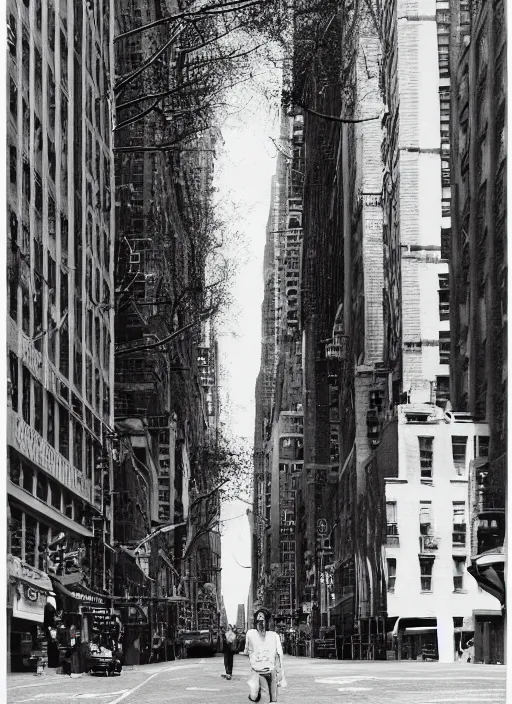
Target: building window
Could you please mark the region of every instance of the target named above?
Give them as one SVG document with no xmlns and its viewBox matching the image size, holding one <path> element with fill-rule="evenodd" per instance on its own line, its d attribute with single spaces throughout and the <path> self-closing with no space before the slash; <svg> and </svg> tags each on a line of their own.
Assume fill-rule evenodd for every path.
<svg viewBox="0 0 512 704">
<path fill-rule="evenodd" d="M 32 566 L 36 566 L 36 550 L 37 528 L 37 521 L 28 515 L 25 515 L 25 561 Z"/>
<path fill-rule="evenodd" d="M 439 360 L 440 364 L 450 364 L 450 331 L 439 331 Z"/>
<path fill-rule="evenodd" d="M 9 101 L 11 114 L 15 122 L 17 121 L 18 107 L 18 92 L 16 84 L 10 76 L 9 81 L 9 93 L 10 99 Z"/>
<path fill-rule="evenodd" d="M 465 547 L 466 543 L 466 512 L 465 501 L 460 502 L 453 502 L 453 524 L 452 543 L 454 547 Z"/>
<path fill-rule="evenodd" d="M 67 460 L 69 457 L 69 414 L 67 410 L 62 406 L 58 403 L 59 411 L 59 451 Z"/>
<path fill-rule="evenodd" d="M 431 482 L 433 477 L 433 437 L 418 437 L 420 454 L 420 472 L 421 480 L 424 481 Z"/>
<path fill-rule="evenodd" d="M 23 475 L 23 489 L 27 491 L 33 495 L 34 489 L 34 474 L 32 468 L 25 463 L 22 463 Z"/>
<path fill-rule="evenodd" d="M 396 502 L 386 502 L 386 511 L 387 533 L 387 538 L 386 542 L 389 547 L 393 545 L 398 546 L 399 544 L 399 535 L 397 521 L 397 506 Z"/>
<path fill-rule="evenodd" d="M 387 571 L 388 575 L 387 586 L 387 591 L 393 594 L 395 590 L 396 576 L 396 558 L 387 558 Z"/>
<path fill-rule="evenodd" d="M 9 527 L 10 545 L 10 551 L 12 555 L 21 559 L 22 559 L 23 533 L 23 515 L 21 511 L 14 507 L 10 507 L 10 523 Z"/>
<path fill-rule="evenodd" d="M 43 433 L 43 388 L 40 382 L 33 378 L 33 388 L 34 420 L 34 428 L 42 437 Z"/>
<path fill-rule="evenodd" d="M 83 434 L 82 425 L 77 421 L 73 421 L 73 461 L 74 465 L 80 472 L 83 471 Z"/>
<path fill-rule="evenodd" d="M 22 365 L 22 417 L 26 423 L 30 424 L 31 402 L 31 377 L 30 373 L 26 367 Z"/>
<path fill-rule="evenodd" d="M 419 516 L 420 526 L 420 534 L 424 536 L 431 536 L 433 531 L 432 518 L 432 503 L 424 501 L 420 503 L 420 512 Z"/>
<path fill-rule="evenodd" d="M 464 575 L 466 563 L 466 556 L 453 556 L 453 592 L 462 592 L 464 589 Z"/>
<path fill-rule="evenodd" d="M 466 458 L 467 436 L 452 436 L 452 453 L 454 466 L 458 475 L 461 476 L 465 474 L 466 468 Z"/>
<path fill-rule="evenodd" d="M 46 438 L 49 444 L 53 447 L 55 447 L 55 408 L 54 399 L 52 395 L 47 391 L 47 433 Z"/>
<path fill-rule="evenodd" d="M 449 320 L 450 314 L 450 299 L 449 278 L 449 274 L 438 274 L 439 286 L 439 312 L 440 320 Z"/>
<path fill-rule="evenodd" d="M 36 496 L 42 501 L 47 502 L 48 498 L 48 482 L 46 478 L 42 472 L 38 472 L 36 479 Z"/>
<path fill-rule="evenodd" d="M 433 592 L 433 587 L 432 581 L 434 558 L 419 557 L 420 568 L 421 588 L 421 592 Z"/>
<path fill-rule="evenodd" d="M 39 522 L 39 531 L 38 552 L 37 565 L 39 569 L 44 570 L 45 556 L 45 549 L 49 541 L 49 534 L 50 530 L 49 526 Z"/>
<path fill-rule="evenodd" d="M 10 388 L 10 396 L 11 406 L 14 412 L 18 412 L 18 387 L 19 383 L 18 378 L 18 357 L 11 350 L 9 353 L 9 366 Z"/>
<path fill-rule="evenodd" d="M 11 481 L 15 484 L 19 486 L 21 481 L 21 467 L 20 458 L 17 452 L 9 448 L 9 477 Z"/>
<path fill-rule="evenodd" d="M 474 436 L 474 457 L 477 458 L 488 457 L 489 453 L 489 436 Z"/>
<path fill-rule="evenodd" d="M 437 376 L 436 379 L 436 405 L 444 408 L 445 405 L 449 398 L 450 393 L 449 376 Z"/>
<path fill-rule="evenodd" d="M 51 504 L 56 510 L 61 511 L 61 490 L 59 485 L 55 482 L 51 482 Z"/>
<path fill-rule="evenodd" d="M 10 154 L 10 182 L 16 186 L 17 180 L 17 150 L 15 146 L 10 146 L 9 152 Z"/>
</svg>

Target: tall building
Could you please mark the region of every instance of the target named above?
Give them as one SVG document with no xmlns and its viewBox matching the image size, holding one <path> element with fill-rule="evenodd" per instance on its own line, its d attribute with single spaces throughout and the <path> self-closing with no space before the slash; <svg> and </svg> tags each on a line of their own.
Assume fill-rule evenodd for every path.
<svg viewBox="0 0 512 704">
<path fill-rule="evenodd" d="M 7 117 L 9 165 L 8 206 L 9 237 L 8 258 L 8 340 L 9 356 L 8 468 L 9 544 L 8 647 L 12 669 L 22 668 L 22 642 L 34 648 L 48 636 L 42 631 L 46 604 L 62 612 L 63 633 L 69 635 L 71 627 L 85 628 L 79 612 L 94 605 L 105 607 L 113 589 L 111 492 L 112 487 L 113 347 L 114 282 L 113 278 L 114 182 L 110 95 L 114 77 L 112 47 L 113 3 L 8 2 L 8 52 L 9 111 Z"/>
<path fill-rule="evenodd" d="M 485 419 L 489 427 L 488 455 L 476 460 L 470 466 L 469 501 L 471 528 L 471 573 L 481 587 L 498 598 L 503 606 L 505 598 L 504 571 L 504 547 L 507 470 L 507 307 L 506 182 L 506 30 L 505 3 L 484 2 L 473 5 L 457 1 L 451 7 L 451 66 L 453 85 L 451 130 L 453 207 L 450 272 L 450 314 L 452 330 L 451 370 L 452 404 L 459 409 Z M 475 615 L 475 658 L 482 661 L 503 662 L 503 618 L 501 613 Z"/>
<path fill-rule="evenodd" d="M 459 256 L 455 241 L 469 240 L 468 257 L 475 245 L 458 223 L 465 217 L 470 225 L 475 199 L 466 202 L 471 178 L 492 181 L 493 201 L 485 197 L 478 212 L 487 214 L 486 238 L 503 226 L 503 163 L 502 134 L 504 55 L 500 7 L 479 6 L 469 18 L 472 38 L 459 26 L 467 11 L 465 4 L 430 2 L 422 10 L 398 0 L 385 4 L 381 16 L 363 13 L 356 19 L 347 8 L 344 22 L 328 24 L 330 54 L 308 66 L 308 81 L 294 68 L 303 106 L 304 164 L 297 327 L 289 338 L 284 332 L 289 313 L 279 277 L 283 242 L 273 238 L 265 253 L 269 260 L 262 321 L 271 333 L 273 364 L 262 365 L 257 387 L 255 484 L 253 598 L 271 607 L 280 623 L 295 629 L 297 654 L 325 655 L 335 650 L 340 658 L 454 659 L 474 634 L 480 659 L 503 662 L 499 644 L 489 648 L 491 632 L 499 642 L 503 627 L 499 599 L 503 599 L 504 474 L 503 414 L 496 416 L 504 395 L 497 385 L 504 341 L 504 271 L 490 248 L 474 249 L 483 268 Z M 490 350 L 481 344 L 501 310 L 499 334 L 491 387 L 469 367 L 471 349 Z M 294 28 L 295 59 L 300 62 L 301 44 L 310 40 L 311 25 L 297 19 Z M 485 300 L 477 306 L 468 272 L 486 277 Z M 481 88 L 495 92 L 493 127 L 484 118 L 490 109 Z M 344 115 L 355 124 L 337 124 L 318 115 Z M 296 339 L 300 360 L 293 365 L 288 340 Z M 479 387 L 471 392 L 484 406 L 471 405 L 461 390 Z M 272 370 L 267 396 L 263 395 L 263 369 Z M 286 594 L 284 577 L 293 572 L 295 587 Z M 474 112 L 465 135 L 467 103 Z M 291 380 L 301 380 L 294 397 Z M 474 64 L 480 55 L 480 83 Z"/>
<path fill-rule="evenodd" d="M 363 657 L 359 632 L 363 642 L 372 642 L 372 656 L 376 658 L 383 643 L 385 599 L 382 588 L 383 569 L 377 573 L 375 594 L 370 596 L 366 590 L 368 554 L 381 551 L 379 541 L 372 545 L 375 536 L 357 532 L 358 512 L 367 492 L 365 466 L 378 442 L 378 414 L 382 410 L 383 390 L 388 381 L 383 354 L 384 325 L 382 297 L 384 273 L 381 146 L 383 135 L 381 120 L 384 109 L 379 83 L 380 41 L 369 17 L 365 17 L 357 35 L 352 38 L 355 66 L 350 92 L 352 115 L 378 118 L 343 127 L 342 162 L 343 195 L 344 287 L 342 300 L 333 323 L 333 337 L 338 337 L 340 345 L 326 349 L 338 374 L 340 441 L 340 456 L 337 482 L 328 513 L 331 517 L 329 528 L 334 554 L 323 577 L 328 625 L 336 627 L 339 652 L 343 657 Z"/>
<path fill-rule="evenodd" d="M 204 446 L 215 445 L 218 426 L 218 365 L 215 332 L 209 321 L 211 304 L 206 280 L 207 242 L 210 232 L 212 178 L 217 131 L 212 129 L 189 135 L 186 148 L 179 148 L 180 120 L 175 116 L 180 98 L 178 90 L 163 101 L 161 107 L 139 116 L 141 96 L 182 81 L 188 69 L 187 62 L 179 59 L 179 46 L 169 46 L 170 61 L 138 70 L 168 40 L 164 25 L 118 39 L 115 45 L 118 79 L 116 97 L 118 119 L 115 128 L 116 170 L 116 377 L 116 429 L 119 440 L 119 458 L 115 472 L 116 540 L 123 546 L 117 572 L 120 597 L 126 601 L 138 597 L 151 606 L 142 625 L 138 621 L 130 626 L 130 643 L 156 635 L 174 638 L 178 629 L 189 630 L 217 625 L 220 611 L 220 537 L 215 533 L 202 533 L 204 513 L 219 516 L 218 497 L 213 497 L 206 508 L 197 502 L 206 473 L 199 459 Z M 155 21 L 160 8 L 137 0 L 119 0 L 116 15 L 119 34 Z M 171 525 L 178 527 L 144 541 L 157 528 Z M 175 150 L 157 150 L 157 145 L 176 140 Z M 169 2 L 169 11 L 176 10 L 176 3 Z"/>
<path fill-rule="evenodd" d="M 423 652 L 448 663 L 454 660 L 458 650 L 474 632 L 474 614 L 480 609 L 496 609 L 497 601 L 480 592 L 467 573 L 470 544 L 468 489 L 470 461 L 487 454 L 489 430 L 483 418 L 451 411 L 450 398 L 449 246 L 451 205 L 450 97 L 449 16 L 440 2 L 421 15 L 400 1 L 388 4 L 383 11 L 383 87 L 387 113 L 382 151 L 384 161 L 383 204 L 384 288 L 384 368 L 388 380 L 377 391 L 379 400 L 368 419 L 368 430 L 376 448 L 364 468 L 366 489 L 359 507 L 358 548 L 360 563 L 366 556 L 368 569 L 358 570 L 358 614 L 361 624 L 358 635 L 360 647 L 373 645 L 370 619 L 381 612 L 398 658 L 414 659 Z M 385 524 L 384 573 L 376 546 Z M 370 531 L 367 522 L 372 514 L 375 519 Z M 384 575 L 387 593 L 383 599 Z"/>
<path fill-rule="evenodd" d="M 237 615 L 236 626 L 238 630 L 245 630 L 246 625 L 245 606 L 244 604 L 239 604 L 237 608 Z"/>
<path fill-rule="evenodd" d="M 300 110 L 282 114 L 280 143 L 276 175 L 272 181 L 271 206 L 267 231 L 264 272 L 265 284 L 262 317 L 263 332 L 261 366 L 256 389 L 255 465 L 255 497 L 252 521 L 254 537 L 253 549 L 252 606 L 265 605 L 273 611 L 276 629 L 288 630 L 292 626 L 296 601 L 295 540 L 296 498 L 303 456 L 301 343 L 299 327 L 300 293 L 299 281 L 302 238 L 303 120 Z"/>
</svg>

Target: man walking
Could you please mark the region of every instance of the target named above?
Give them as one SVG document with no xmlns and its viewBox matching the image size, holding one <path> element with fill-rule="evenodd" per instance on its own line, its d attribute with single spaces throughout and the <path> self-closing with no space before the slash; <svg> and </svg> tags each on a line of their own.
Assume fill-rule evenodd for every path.
<svg viewBox="0 0 512 704">
<path fill-rule="evenodd" d="M 249 700 L 253 702 L 259 702 L 261 698 L 261 691 L 262 683 L 268 690 L 270 702 L 277 702 L 277 689 L 280 684 L 285 685 L 283 666 L 283 652 L 280 638 L 276 632 L 269 630 L 270 613 L 265 608 L 259 608 L 255 614 L 255 628 L 249 630 L 246 635 L 246 644 L 244 654 L 248 655 L 250 660 L 252 675 L 248 682 L 250 690 Z"/>
<path fill-rule="evenodd" d="M 232 674 L 234 655 L 236 647 L 237 638 L 236 633 L 236 629 L 230 625 L 224 634 L 223 632 L 223 650 L 224 658 L 225 674 L 220 675 L 229 681 L 232 677 Z"/>
</svg>

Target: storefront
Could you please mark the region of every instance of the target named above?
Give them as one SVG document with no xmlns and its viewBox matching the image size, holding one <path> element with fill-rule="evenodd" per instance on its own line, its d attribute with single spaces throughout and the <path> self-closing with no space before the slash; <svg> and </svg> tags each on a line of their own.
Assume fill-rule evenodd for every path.
<svg viewBox="0 0 512 704">
<path fill-rule="evenodd" d="M 80 572 L 69 575 L 51 576 L 57 601 L 57 613 L 53 628 L 56 632 L 56 638 L 59 651 L 59 664 L 68 664 L 71 672 L 78 673 L 85 671 L 85 660 L 88 652 L 89 646 L 93 639 L 110 642 L 112 637 L 116 638 L 116 625 L 110 618 L 111 610 L 111 601 L 106 595 L 98 594 L 89 589 L 84 582 L 84 575 Z"/>
<path fill-rule="evenodd" d="M 21 671 L 35 668 L 37 661 L 37 657 L 46 658 L 46 637 L 44 629 L 45 608 L 49 594 L 52 590 L 52 582 L 46 573 L 28 564 L 15 556 L 8 555 L 7 563 L 8 583 L 7 604 L 8 668 L 13 671 Z"/>
<path fill-rule="evenodd" d="M 392 633 L 392 640 L 393 648 L 396 660 L 426 660 L 435 661 L 439 659 L 437 636 L 437 618 L 419 618 L 398 618 L 395 623 Z"/>
</svg>

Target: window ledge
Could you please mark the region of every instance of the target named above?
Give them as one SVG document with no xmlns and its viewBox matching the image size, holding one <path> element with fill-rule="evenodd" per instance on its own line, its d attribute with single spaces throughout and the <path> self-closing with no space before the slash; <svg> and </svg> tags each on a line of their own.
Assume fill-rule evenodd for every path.
<svg viewBox="0 0 512 704">
<path fill-rule="evenodd" d="M 392 478 L 385 478 L 385 482 L 387 483 L 396 484 L 404 484 L 408 483 L 408 479 L 398 478 L 394 478 L 390 477 Z"/>
<path fill-rule="evenodd" d="M 455 594 L 467 594 L 468 592 L 468 590 L 464 589 L 454 589 L 453 592 Z"/>
<path fill-rule="evenodd" d="M 423 590 L 419 593 L 422 594 L 433 594 L 433 590 Z"/>
<path fill-rule="evenodd" d="M 450 483 L 457 483 L 466 484 L 468 483 L 468 479 L 467 478 L 459 477 L 458 478 L 450 479 Z"/>
</svg>

